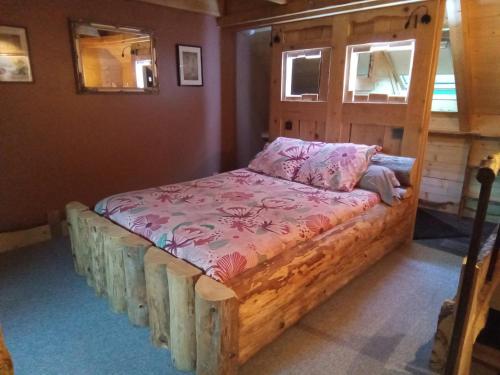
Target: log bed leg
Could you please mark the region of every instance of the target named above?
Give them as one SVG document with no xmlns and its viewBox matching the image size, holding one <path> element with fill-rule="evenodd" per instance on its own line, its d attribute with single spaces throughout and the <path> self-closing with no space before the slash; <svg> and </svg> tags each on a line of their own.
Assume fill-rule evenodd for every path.
<svg viewBox="0 0 500 375">
<path fill-rule="evenodd" d="M 98 220 L 101 218 L 95 212 L 88 210 L 90 211 L 83 211 L 79 212 L 78 217 L 78 234 L 80 258 L 81 264 L 83 267 L 85 276 L 87 280 L 87 284 L 92 287 L 94 286 L 94 280 L 92 271 L 91 266 L 91 257 L 92 247 L 94 246 L 93 239 L 91 235 L 91 224 L 94 220 Z"/>
<path fill-rule="evenodd" d="M 170 315 L 169 302 L 168 283 L 166 265 L 172 257 L 164 251 L 154 246 L 148 249 L 144 259 L 146 284 L 147 300 L 149 315 L 149 324 L 151 332 L 151 340 L 154 346 L 158 347 L 169 348 L 170 344 Z"/>
<path fill-rule="evenodd" d="M 93 279 L 93 284 L 95 291 L 98 296 L 105 296 L 107 292 L 106 289 L 105 255 L 104 243 L 104 239 L 102 235 L 103 228 L 115 225 L 103 217 L 98 216 L 89 221 L 90 237 L 91 238 L 90 245 L 90 267 Z"/>
<path fill-rule="evenodd" d="M 123 251 L 125 282 L 125 286 L 127 301 L 127 311 L 130 322 L 137 326 L 148 326 L 148 312 L 145 275 L 144 266 L 144 260 L 145 254 L 151 243 L 144 239 L 136 235 L 131 235 L 123 239 L 124 246 Z"/>
<path fill-rule="evenodd" d="M 124 229 L 115 225 L 113 226 L 105 227 L 101 230 L 103 238 L 105 264 L 106 286 L 109 303 L 111 308 L 114 312 L 121 313 L 126 312 L 127 310 L 126 288 L 124 267 L 123 252 L 123 238 L 129 237 L 130 233 Z"/>
<path fill-rule="evenodd" d="M 193 371 L 196 367 L 196 339 L 195 316 L 195 284 L 202 273 L 199 269 L 177 258 L 174 258 L 166 264 L 168 283 L 168 290 L 170 306 L 170 348 L 173 365 L 179 370 L 184 371 Z"/>
<path fill-rule="evenodd" d="M 78 226 L 78 217 L 79 213 L 85 211 L 89 210 L 89 208 L 81 203 L 77 202 L 71 202 L 66 205 L 66 216 L 69 234 L 70 236 L 71 248 L 74 266 L 76 272 L 81 275 L 85 275 L 84 268 L 80 258 L 80 246 Z"/>
<path fill-rule="evenodd" d="M 196 375 L 229 375 L 237 373 L 238 363 L 238 303 L 236 295 L 233 290 L 206 276 L 201 276 L 195 287 L 196 294 L 195 299 L 196 332 L 197 358 Z"/>
</svg>

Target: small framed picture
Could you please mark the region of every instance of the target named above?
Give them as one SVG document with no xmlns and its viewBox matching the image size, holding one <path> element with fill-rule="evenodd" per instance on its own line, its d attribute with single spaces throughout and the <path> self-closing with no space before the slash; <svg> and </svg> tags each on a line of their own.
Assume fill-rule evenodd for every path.
<svg viewBox="0 0 500 375">
<path fill-rule="evenodd" d="M 178 84 L 180 86 L 203 86 L 202 52 L 202 48 L 197 46 L 181 45 L 177 44 Z"/>
<path fill-rule="evenodd" d="M 0 82 L 33 82 L 33 78 L 29 54 L 29 50 L 26 29 L 22 27 L 4 26 L 0 26 Z"/>
</svg>

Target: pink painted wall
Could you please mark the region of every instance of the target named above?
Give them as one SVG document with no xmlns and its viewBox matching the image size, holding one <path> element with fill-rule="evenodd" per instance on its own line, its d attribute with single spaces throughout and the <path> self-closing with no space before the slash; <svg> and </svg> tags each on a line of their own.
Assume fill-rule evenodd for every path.
<svg viewBox="0 0 500 375">
<path fill-rule="evenodd" d="M 68 201 L 78 200 L 90 205 L 107 195 L 209 175 L 219 169 L 221 149 L 220 31 L 213 17 L 126 0 L 0 0 L 0 24 L 27 27 L 35 84 L 0 84 L 0 232 L 28 228 L 45 223 L 47 211 L 57 209 L 62 210 Z M 160 90 L 159 95 L 110 94 L 76 94 L 74 72 L 68 22 L 69 18 L 86 20 L 107 24 L 115 24 L 147 28 L 156 32 Z M 200 88 L 177 87 L 175 43 L 200 45 L 203 49 L 204 86 Z"/>
</svg>

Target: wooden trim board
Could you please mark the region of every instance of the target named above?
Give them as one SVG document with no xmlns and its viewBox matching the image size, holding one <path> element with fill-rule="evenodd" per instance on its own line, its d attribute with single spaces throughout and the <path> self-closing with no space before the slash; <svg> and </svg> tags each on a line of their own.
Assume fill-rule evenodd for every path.
<svg viewBox="0 0 500 375">
<path fill-rule="evenodd" d="M 0 233 L 0 253 L 5 252 L 24 247 L 47 241 L 52 238 L 50 228 L 48 224 L 40 226 L 34 228 L 12 232 Z"/>
</svg>

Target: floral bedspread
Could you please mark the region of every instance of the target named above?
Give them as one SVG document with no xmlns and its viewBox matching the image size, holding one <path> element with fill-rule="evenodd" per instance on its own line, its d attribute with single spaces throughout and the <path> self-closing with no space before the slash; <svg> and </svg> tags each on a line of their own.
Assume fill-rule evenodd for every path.
<svg viewBox="0 0 500 375">
<path fill-rule="evenodd" d="M 298 183 L 259 174 L 245 168 L 197 180 L 115 195 L 100 201 L 94 210 L 131 231 L 148 239 L 158 247 L 196 266 L 213 278 L 223 282 L 295 245 L 329 229 L 357 215 L 378 203 L 381 198 L 375 193 L 359 189 L 349 192 L 333 192 Z"/>
</svg>

